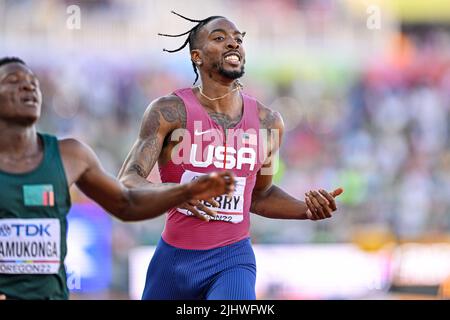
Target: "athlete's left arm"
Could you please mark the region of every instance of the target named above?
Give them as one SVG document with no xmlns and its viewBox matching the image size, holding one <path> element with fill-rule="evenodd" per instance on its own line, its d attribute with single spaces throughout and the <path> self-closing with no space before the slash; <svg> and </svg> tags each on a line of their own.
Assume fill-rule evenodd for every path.
<svg viewBox="0 0 450 320">
<path fill-rule="evenodd" d="M 262 105 L 259 105 L 259 111 L 261 128 L 268 130 L 268 156 L 263 166 L 258 173 L 256 183 L 252 195 L 251 212 L 268 218 L 285 219 L 302 219 L 319 220 L 328 218 L 332 216 L 332 212 L 337 211 L 336 203 L 334 198 L 344 191 L 340 188 L 336 189 L 330 193 L 324 190 L 312 191 L 306 194 L 304 201 L 302 201 L 293 197 L 279 187 L 272 183 L 273 177 L 273 163 L 281 142 L 284 130 L 284 124 L 280 114 Z"/>
</svg>

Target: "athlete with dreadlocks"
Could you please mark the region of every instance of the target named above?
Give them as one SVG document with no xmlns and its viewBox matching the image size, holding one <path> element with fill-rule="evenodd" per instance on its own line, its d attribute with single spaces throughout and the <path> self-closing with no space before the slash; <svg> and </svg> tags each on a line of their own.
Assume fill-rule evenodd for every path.
<svg viewBox="0 0 450 320">
<path fill-rule="evenodd" d="M 143 299 L 255 299 L 256 263 L 249 236 L 249 211 L 268 218 L 287 219 L 306 219 L 317 220 L 329 218 L 336 209 L 335 197 L 343 192 L 340 188 L 330 192 L 323 190 L 307 192 L 304 202 L 294 198 L 272 183 L 271 164 L 283 131 L 283 123 L 280 114 L 269 109 L 255 99 L 243 93 L 238 79 L 244 75 L 245 55 L 243 44 L 244 34 L 232 22 L 222 16 L 212 16 L 200 21 L 175 14 L 196 24 L 191 30 L 178 35 L 160 35 L 172 37 L 188 35 L 180 49 L 164 51 L 173 52 L 181 50 L 188 45 L 196 77 L 200 74 L 201 86 L 176 90 L 173 94 L 159 98 L 151 103 L 144 115 L 140 134 L 118 175 L 125 185 L 132 186 L 147 184 L 146 178 L 158 160 L 162 183 L 181 183 L 190 181 L 216 169 L 231 170 L 236 176 L 236 187 L 232 197 L 221 196 L 216 198 L 215 216 L 208 216 L 204 212 L 210 205 L 198 201 L 192 201 L 169 210 L 164 231 L 148 269 Z"/>
</svg>

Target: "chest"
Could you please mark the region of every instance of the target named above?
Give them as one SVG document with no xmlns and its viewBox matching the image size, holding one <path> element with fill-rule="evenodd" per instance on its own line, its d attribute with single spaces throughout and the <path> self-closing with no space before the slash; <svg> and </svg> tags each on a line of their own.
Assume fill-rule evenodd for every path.
<svg viewBox="0 0 450 320">
<path fill-rule="evenodd" d="M 220 170 L 231 170 L 238 176 L 244 177 L 256 174 L 261 166 L 261 160 L 259 138 L 257 129 L 252 127 L 245 126 L 243 122 L 239 127 L 224 129 L 212 121 L 194 121 L 194 123 L 187 125 L 188 129 L 181 130 L 172 133 L 170 141 L 162 153 L 166 161 L 170 160 L 174 164 L 184 169 L 199 172 L 208 172 Z M 160 162 L 160 166 L 165 165 Z"/>
</svg>

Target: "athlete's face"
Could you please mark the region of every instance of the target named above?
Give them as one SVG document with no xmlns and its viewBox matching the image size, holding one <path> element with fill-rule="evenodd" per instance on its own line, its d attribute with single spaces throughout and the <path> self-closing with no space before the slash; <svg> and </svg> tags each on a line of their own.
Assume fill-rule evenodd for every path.
<svg viewBox="0 0 450 320">
<path fill-rule="evenodd" d="M 35 123 L 40 117 L 42 98 L 38 80 L 31 70 L 25 65 L 18 63 L 9 63 L 0 67 L 0 118 L 13 122 L 25 124 L 26 125 Z"/>
<path fill-rule="evenodd" d="M 194 62 L 201 61 L 201 65 L 199 67 L 211 75 L 211 72 L 215 72 L 224 77 L 233 80 L 242 77 L 244 73 L 245 57 L 245 52 L 243 46 L 243 38 L 245 34 L 238 30 L 236 26 L 230 21 L 224 18 L 219 18 L 208 23 L 198 33 L 197 43 L 198 49 L 191 50 L 191 56 Z"/>
</svg>

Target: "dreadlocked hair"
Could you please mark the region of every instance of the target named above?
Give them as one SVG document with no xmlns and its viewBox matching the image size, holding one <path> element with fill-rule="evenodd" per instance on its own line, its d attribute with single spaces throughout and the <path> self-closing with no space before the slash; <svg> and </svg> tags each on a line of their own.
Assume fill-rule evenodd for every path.
<svg viewBox="0 0 450 320">
<path fill-rule="evenodd" d="M 21 64 L 26 65 L 24 61 L 21 59 L 17 57 L 3 57 L 1 58 L 0 59 L 0 66 L 2 66 L 11 63 L 17 63 Z"/>
<path fill-rule="evenodd" d="M 225 17 L 220 16 L 211 16 L 205 19 L 201 20 L 192 19 L 184 16 L 174 11 L 170 12 L 188 21 L 192 22 L 197 23 L 194 27 L 187 31 L 183 33 L 174 35 L 170 34 L 166 34 L 158 33 L 159 36 L 170 37 L 180 37 L 186 35 L 188 35 L 186 39 L 182 45 L 178 48 L 173 50 L 169 50 L 165 48 L 162 50 L 169 53 L 173 53 L 183 50 L 189 43 L 189 50 L 192 50 L 195 46 L 195 41 L 199 30 L 205 25 L 211 21 L 217 19 Z M 195 80 L 193 84 L 195 85 L 199 77 L 196 64 L 192 60 L 192 65 L 196 76 Z"/>
</svg>

